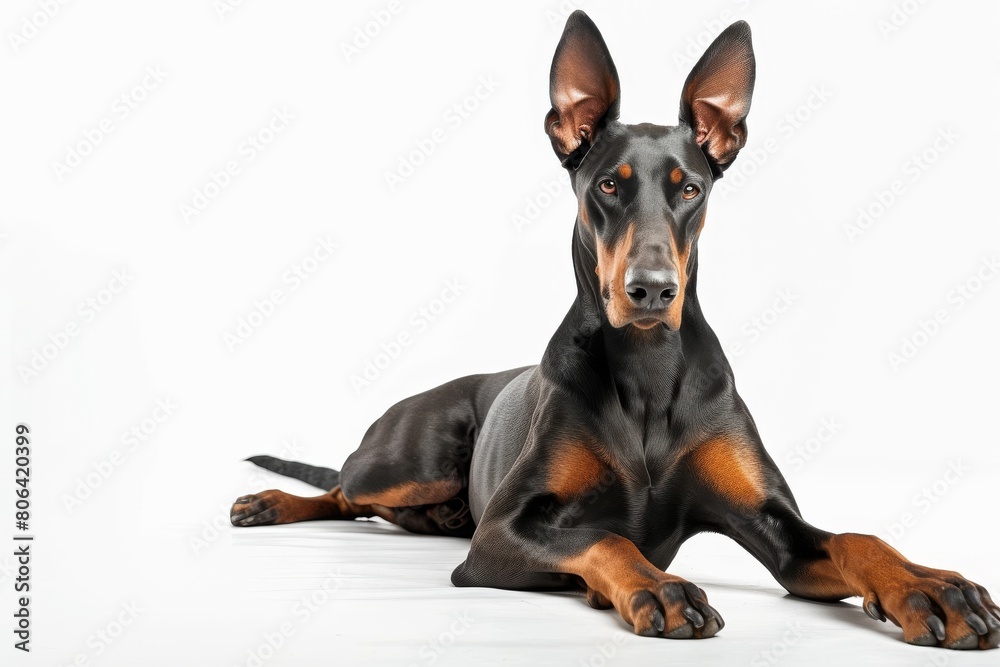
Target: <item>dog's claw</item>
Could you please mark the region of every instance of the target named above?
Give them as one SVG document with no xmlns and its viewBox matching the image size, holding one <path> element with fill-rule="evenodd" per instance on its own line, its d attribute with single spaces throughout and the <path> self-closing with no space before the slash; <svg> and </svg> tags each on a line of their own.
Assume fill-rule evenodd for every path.
<svg viewBox="0 0 1000 667">
<path fill-rule="evenodd" d="M 665 619 L 663 614 L 659 609 L 653 611 L 652 618 L 652 627 L 655 629 L 656 633 L 662 633 L 665 627 Z"/>
<path fill-rule="evenodd" d="M 926 619 L 926 623 L 929 629 L 931 630 L 938 641 L 944 641 L 946 634 L 946 629 L 942 620 L 936 616 L 932 615 Z"/>
<path fill-rule="evenodd" d="M 863 608 L 866 614 L 874 620 L 885 622 L 886 618 L 882 610 L 874 600 L 871 600 L 866 603 Z"/>
<path fill-rule="evenodd" d="M 986 635 L 989 631 L 987 625 L 981 617 L 975 613 L 971 613 L 966 618 L 967 624 L 979 635 Z"/>
<path fill-rule="evenodd" d="M 721 616 L 715 616 L 707 619 L 704 626 L 702 628 L 702 637 L 711 637 L 718 633 L 725 626 Z"/>
<path fill-rule="evenodd" d="M 702 628 L 705 623 L 704 617 L 697 611 L 691 607 L 687 607 L 682 611 L 683 616 L 689 620 L 693 624 L 695 628 Z"/>
</svg>

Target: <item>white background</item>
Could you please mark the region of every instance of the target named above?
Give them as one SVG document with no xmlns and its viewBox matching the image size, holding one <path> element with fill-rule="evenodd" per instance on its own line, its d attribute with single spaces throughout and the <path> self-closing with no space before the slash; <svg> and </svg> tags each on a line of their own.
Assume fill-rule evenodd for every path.
<svg viewBox="0 0 1000 667">
<path fill-rule="evenodd" d="M 576 204 L 542 131 L 549 65 L 569 3 L 408 2 L 355 54 L 343 50 L 387 3 L 249 2 L 221 14 L 218 2 L 71 2 L 45 18 L 41 3 L 18 0 L 3 6 L 0 87 L 4 92 L 0 184 L 0 345 L 11 364 L 0 382 L 7 455 L 0 456 L 2 533 L 13 532 L 13 425 L 32 427 L 33 653 L 14 652 L 7 628 L 14 605 L 11 549 L 0 548 L 4 664 L 233 665 L 260 664 L 467 664 L 472 658 L 595 665 L 650 660 L 736 663 L 983 664 L 986 657 L 908 647 L 893 628 L 869 621 L 854 604 L 820 605 L 787 599 L 763 569 L 731 542 L 705 535 L 686 544 L 670 570 L 703 585 L 729 625 L 710 643 L 634 639 L 616 614 L 591 611 L 578 596 L 452 589 L 447 576 L 465 554 L 465 541 L 410 536 L 379 522 L 232 530 L 225 517 L 235 496 L 273 486 L 306 493 L 304 485 L 256 473 L 241 458 L 265 452 L 338 468 L 371 422 L 394 401 L 454 377 L 536 362 L 575 294 L 568 249 Z M 708 41 L 730 21 L 745 17 L 752 25 L 758 72 L 748 146 L 714 193 L 701 243 L 700 295 L 706 315 L 731 355 L 740 390 L 809 521 L 830 530 L 878 533 L 919 563 L 955 569 L 997 591 L 996 478 L 1000 470 L 996 426 L 1000 281 L 985 262 L 1000 252 L 995 209 L 998 93 L 995 4 L 984 2 L 593 2 L 580 3 L 601 28 L 622 76 L 622 120 L 675 124 L 680 84 Z M 276 288 L 285 299 L 235 350 L 225 339 Z M 241 168 L 196 216 L 180 212 L 231 159 Z M 438 127 L 445 139 L 393 190 L 385 180 Z M 320 236 L 340 245 L 298 288 L 283 277 L 311 255 Z M 410 339 L 369 384 L 357 390 L 351 379 L 402 333 Z M 267 126 L 277 108 L 295 117 L 250 159 L 240 146 Z M 463 288 L 427 326 L 416 322 L 452 279 Z M 847 235 L 861 208 L 877 213 L 860 235 Z M 89 153 L 68 173 L 56 173 L 71 150 Z M 123 604 L 142 609 L 126 628 L 116 626 Z M 150 421 L 159 399 L 177 405 L 162 422 Z M 104 292 L 117 270 L 131 276 L 124 290 Z M 307 614 L 294 605 L 315 592 L 323 601 Z M 85 145 L 105 118 L 112 126 L 96 145 Z M 944 317 L 930 336 L 920 326 L 940 310 Z M 499 87 L 472 100 L 483 77 Z M 149 431 L 140 442 L 123 439 L 133 427 Z M 475 106 L 458 124 L 449 108 Z M 905 338 L 917 346 L 900 365 Z M 86 300 L 105 301 L 91 316 Z M 122 94 L 135 106 L 122 116 Z"/>
</svg>

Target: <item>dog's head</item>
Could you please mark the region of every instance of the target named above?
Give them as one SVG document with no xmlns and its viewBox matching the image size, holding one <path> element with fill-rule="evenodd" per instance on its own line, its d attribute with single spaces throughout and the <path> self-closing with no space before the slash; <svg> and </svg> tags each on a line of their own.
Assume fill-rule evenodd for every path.
<svg viewBox="0 0 1000 667">
<path fill-rule="evenodd" d="M 616 328 L 631 326 L 647 330 L 661 325 L 675 331 L 680 327 L 685 293 L 693 266 L 689 264 L 705 219 L 707 199 L 713 183 L 732 162 L 747 140 L 747 120 L 756 71 L 749 26 L 743 21 L 729 26 L 708 48 L 683 85 L 678 126 L 628 125 L 617 122 L 621 89 L 617 72 L 600 32 L 586 14 L 578 10 L 570 16 L 555 53 L 550 76 L 551 109 L 545 119 L 545 129 L 559 158 L 568 170 L 579 202 L 578 235 L 592 256 L 604 312 L 609 323 Z"/>
</svg>

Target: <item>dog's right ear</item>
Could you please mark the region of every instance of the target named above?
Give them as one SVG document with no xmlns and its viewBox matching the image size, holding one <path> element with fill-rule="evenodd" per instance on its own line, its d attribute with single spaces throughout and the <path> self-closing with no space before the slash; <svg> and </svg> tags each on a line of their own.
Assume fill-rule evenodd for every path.
<svg viewBox="0 0 1000 667">
<path fill-rule="evenodd" d="M 545 119 L 545 129 L 556 153 L 565 166 L 575 168 L 594 140 L 602 124 L 618 117 L 620 88 L 618 74 L 602 36 L 594 23 L 583 11 L 577 10 L 570 15 L 555 53 L 550 73 L 550 99 L 552 107 Z"/>
</svg>

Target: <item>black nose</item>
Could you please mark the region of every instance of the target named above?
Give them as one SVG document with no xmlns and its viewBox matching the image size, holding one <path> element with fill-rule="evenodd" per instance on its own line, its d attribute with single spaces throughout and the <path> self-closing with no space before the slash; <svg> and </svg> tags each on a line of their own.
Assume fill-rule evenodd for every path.
<svg viewBox="0 0 1000 667">
<path fill-rule="evenodd" d="M 665 309 L 676 297 L 679 289 L 675 272 L 663 269 L 655 270 L 631 267 L 625 273 L 626 291 L 632 304 L 639 308 L 653 310 Z"/>
</svg>

